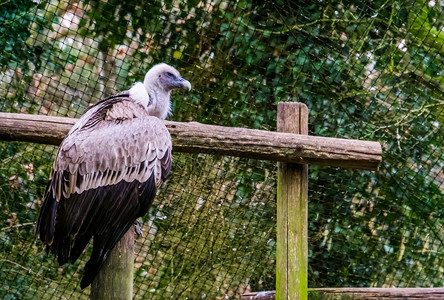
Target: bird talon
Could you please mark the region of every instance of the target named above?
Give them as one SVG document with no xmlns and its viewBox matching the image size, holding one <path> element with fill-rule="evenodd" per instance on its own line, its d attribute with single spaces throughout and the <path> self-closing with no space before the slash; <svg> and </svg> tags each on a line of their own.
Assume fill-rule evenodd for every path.
<svg viewBox="0 0 444 300">
<path fill-rule="evenodd" d="M 141 228 L 142 228 L 142 222 L 140 220 L 136 220 L 134 223 L 134 229 L 137 236 L 137 238 L 142 237 L 143 237 L 143 232 Z"/>
</svg>

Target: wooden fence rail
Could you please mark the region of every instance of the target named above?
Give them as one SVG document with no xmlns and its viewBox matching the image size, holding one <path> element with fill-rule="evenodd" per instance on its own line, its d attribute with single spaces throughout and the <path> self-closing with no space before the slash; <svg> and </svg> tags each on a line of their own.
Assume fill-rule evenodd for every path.
<svg viewBox="0 0 444 300">
<path fill-rule="evenodd" d="M 372 170 L 376 170 L 382 159 L 382 152 L 381 145 L 377 142 L 311 136 L 242 128 L 207 125 L 194 122 L 189 123 L 164 121 L 173 139 L 173 151 L 192 153 L 207 153 L 243 157 L 303 164 L 326 165 L 338 167 Z M 45 144 L 59 145 L 77 119 L 71 118 L 9 113 L 0 113 L 0 140 L 21 141 Z"/>
<path fill-rule="evenodd" d="M 325 300 L 386 300 L 404 300 L 408 299 L 413 300 L 435 300 L 444 299 L 444 288 L 312 288 L 307 290 L 310 300 L 316 300 L 320 299 Z M 241 300 L 275 300 L 275 291 L 265 291 L 263 292 L 255 292 L 247 293 L 241 296 Z"/>
</svg>

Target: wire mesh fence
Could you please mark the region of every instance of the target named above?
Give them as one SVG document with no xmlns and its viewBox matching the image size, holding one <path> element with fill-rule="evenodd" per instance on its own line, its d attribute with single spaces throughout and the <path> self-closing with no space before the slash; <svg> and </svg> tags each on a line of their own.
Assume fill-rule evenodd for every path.
<svg viewBox="0 0 444 300">
<path fill-rule="evenodd" d="M 408 1 L 394 0 L 372 1 L 134 1 L 54 1 L 9 0 L 0 4 L 0 111 L 78 117 L 90 105 L 143 79 L 145 73 L 154 63 L 165 62 L 175 66 L 194 86 L 190 94 L 174 93 L 172 120 L 271 130 L 276 130 L 276 104 L 280 101 L 298 101 L 307 104 L 310 110 L 309 131 L 312 135 L 379 141 L 383 147 L 383 163 L 377 173 L 311 166 L 309 177 L 309 287 L 364 286 L 430 287 L 443 285 L 444 273 L 443 254 L 444 130 L 443 73 L 444 18 L 442 1 Z M 217 299 L 238 298 L 244 291 L 274 290 L 276 227 L 276 163 L 212 155 L 175 153 L 172 174 L 160 191 L 149 214 L 144 217 L 144 236 L 136 241 L 134 298 L 139 299 Z M 87 299 L 90 291 L 79 289 L 79 278 L 88 255 L 84 253 L 76 263 L 59 266 L 34 237 L 34 228 L 56 147 L 14 142 L 0 142 L 0 276 L 2 284 L 0 296 L 6 299 Z"/>
</svg>

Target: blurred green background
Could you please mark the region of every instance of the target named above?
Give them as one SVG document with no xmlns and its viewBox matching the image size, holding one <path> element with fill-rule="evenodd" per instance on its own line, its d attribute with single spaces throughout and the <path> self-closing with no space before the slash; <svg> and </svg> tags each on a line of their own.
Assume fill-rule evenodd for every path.
<svg viewBox="0 0 444 300">
<path fill-rule="evenodd" d="M 229 1 L 152 1 L 8 0 L 0 3 L 0 111 L 60 116 L 79 117 L 86 107 L 141 80 L 151 66 L 162 61 L 174 65 L 193 86 L 191 93 L 173 93 L 173 120 L 270 130 L 276 130 L 276 109 L 278 101 L 299 101 L 309 106 L 309 133 L 313 135 L 377 141 L 383 145 L 383 162 L 378 172 L 359 171 L 313 166 L 309 167 L 309 287 L 428 287 L 444 285 L 444 172 L 444 101 L 442 97 L 444 90 L 444 2 L 440 0 L 422 1 L 381 0 Z M 134 299 L 234 299 L 247 292 L 275 289 L 276 213 L 276 163 L 211 155 L 174 153 L 172 175 L 160 191 L 150 212 L 144 219 L 144 237 L 136 241 Z M 88 299 L 89 290 L 79 290 L 79 279 L 88 256 L 84 254 L 76 264 L 59 267 L 53 257 L 46 255 L 40 242 L 34 239 L 34 226 L 57 147 L 15 142 L 0 142 L 0 299 Z"/>
</svg>

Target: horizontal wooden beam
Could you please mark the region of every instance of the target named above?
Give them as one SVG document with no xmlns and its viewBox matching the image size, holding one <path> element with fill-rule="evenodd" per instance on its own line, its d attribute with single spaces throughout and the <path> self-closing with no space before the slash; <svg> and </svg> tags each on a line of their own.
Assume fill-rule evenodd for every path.
<svg viewBox="0 0 444 300">
<path fill-rule="evenodd" d="M 377 142 L 310 136 L 250 129 L 209 125 L 193 122 L 188 123 L 180 122 L 164 121 L 173 139 L 173 151 L 192 153 L 207 153 L 295 163 L 325 165 L 339 167 L 372 170 L 377 170 L 382 158 L 382 152 L 381 145 Z M 58 145 L 78 119 L 24 114 L 0 113 L 0 140 L 32 142 L 36 143 Z"/>
<path fill-rule="evenodd" d="M 313 288 L 309 289 L 309 299 L 318 300 L 343 300 L 341 299 L 370 300 L 384 299 L 391 300 L 403 300 L 410 299 L 421 300 L 444 299 L 444 287 L 440 288 Z M 255 292 L 247 293 L 241 296 L 241 300 L 275 300 L 275 291 L 268 291 L 266 292 Z"/>
</svg>

